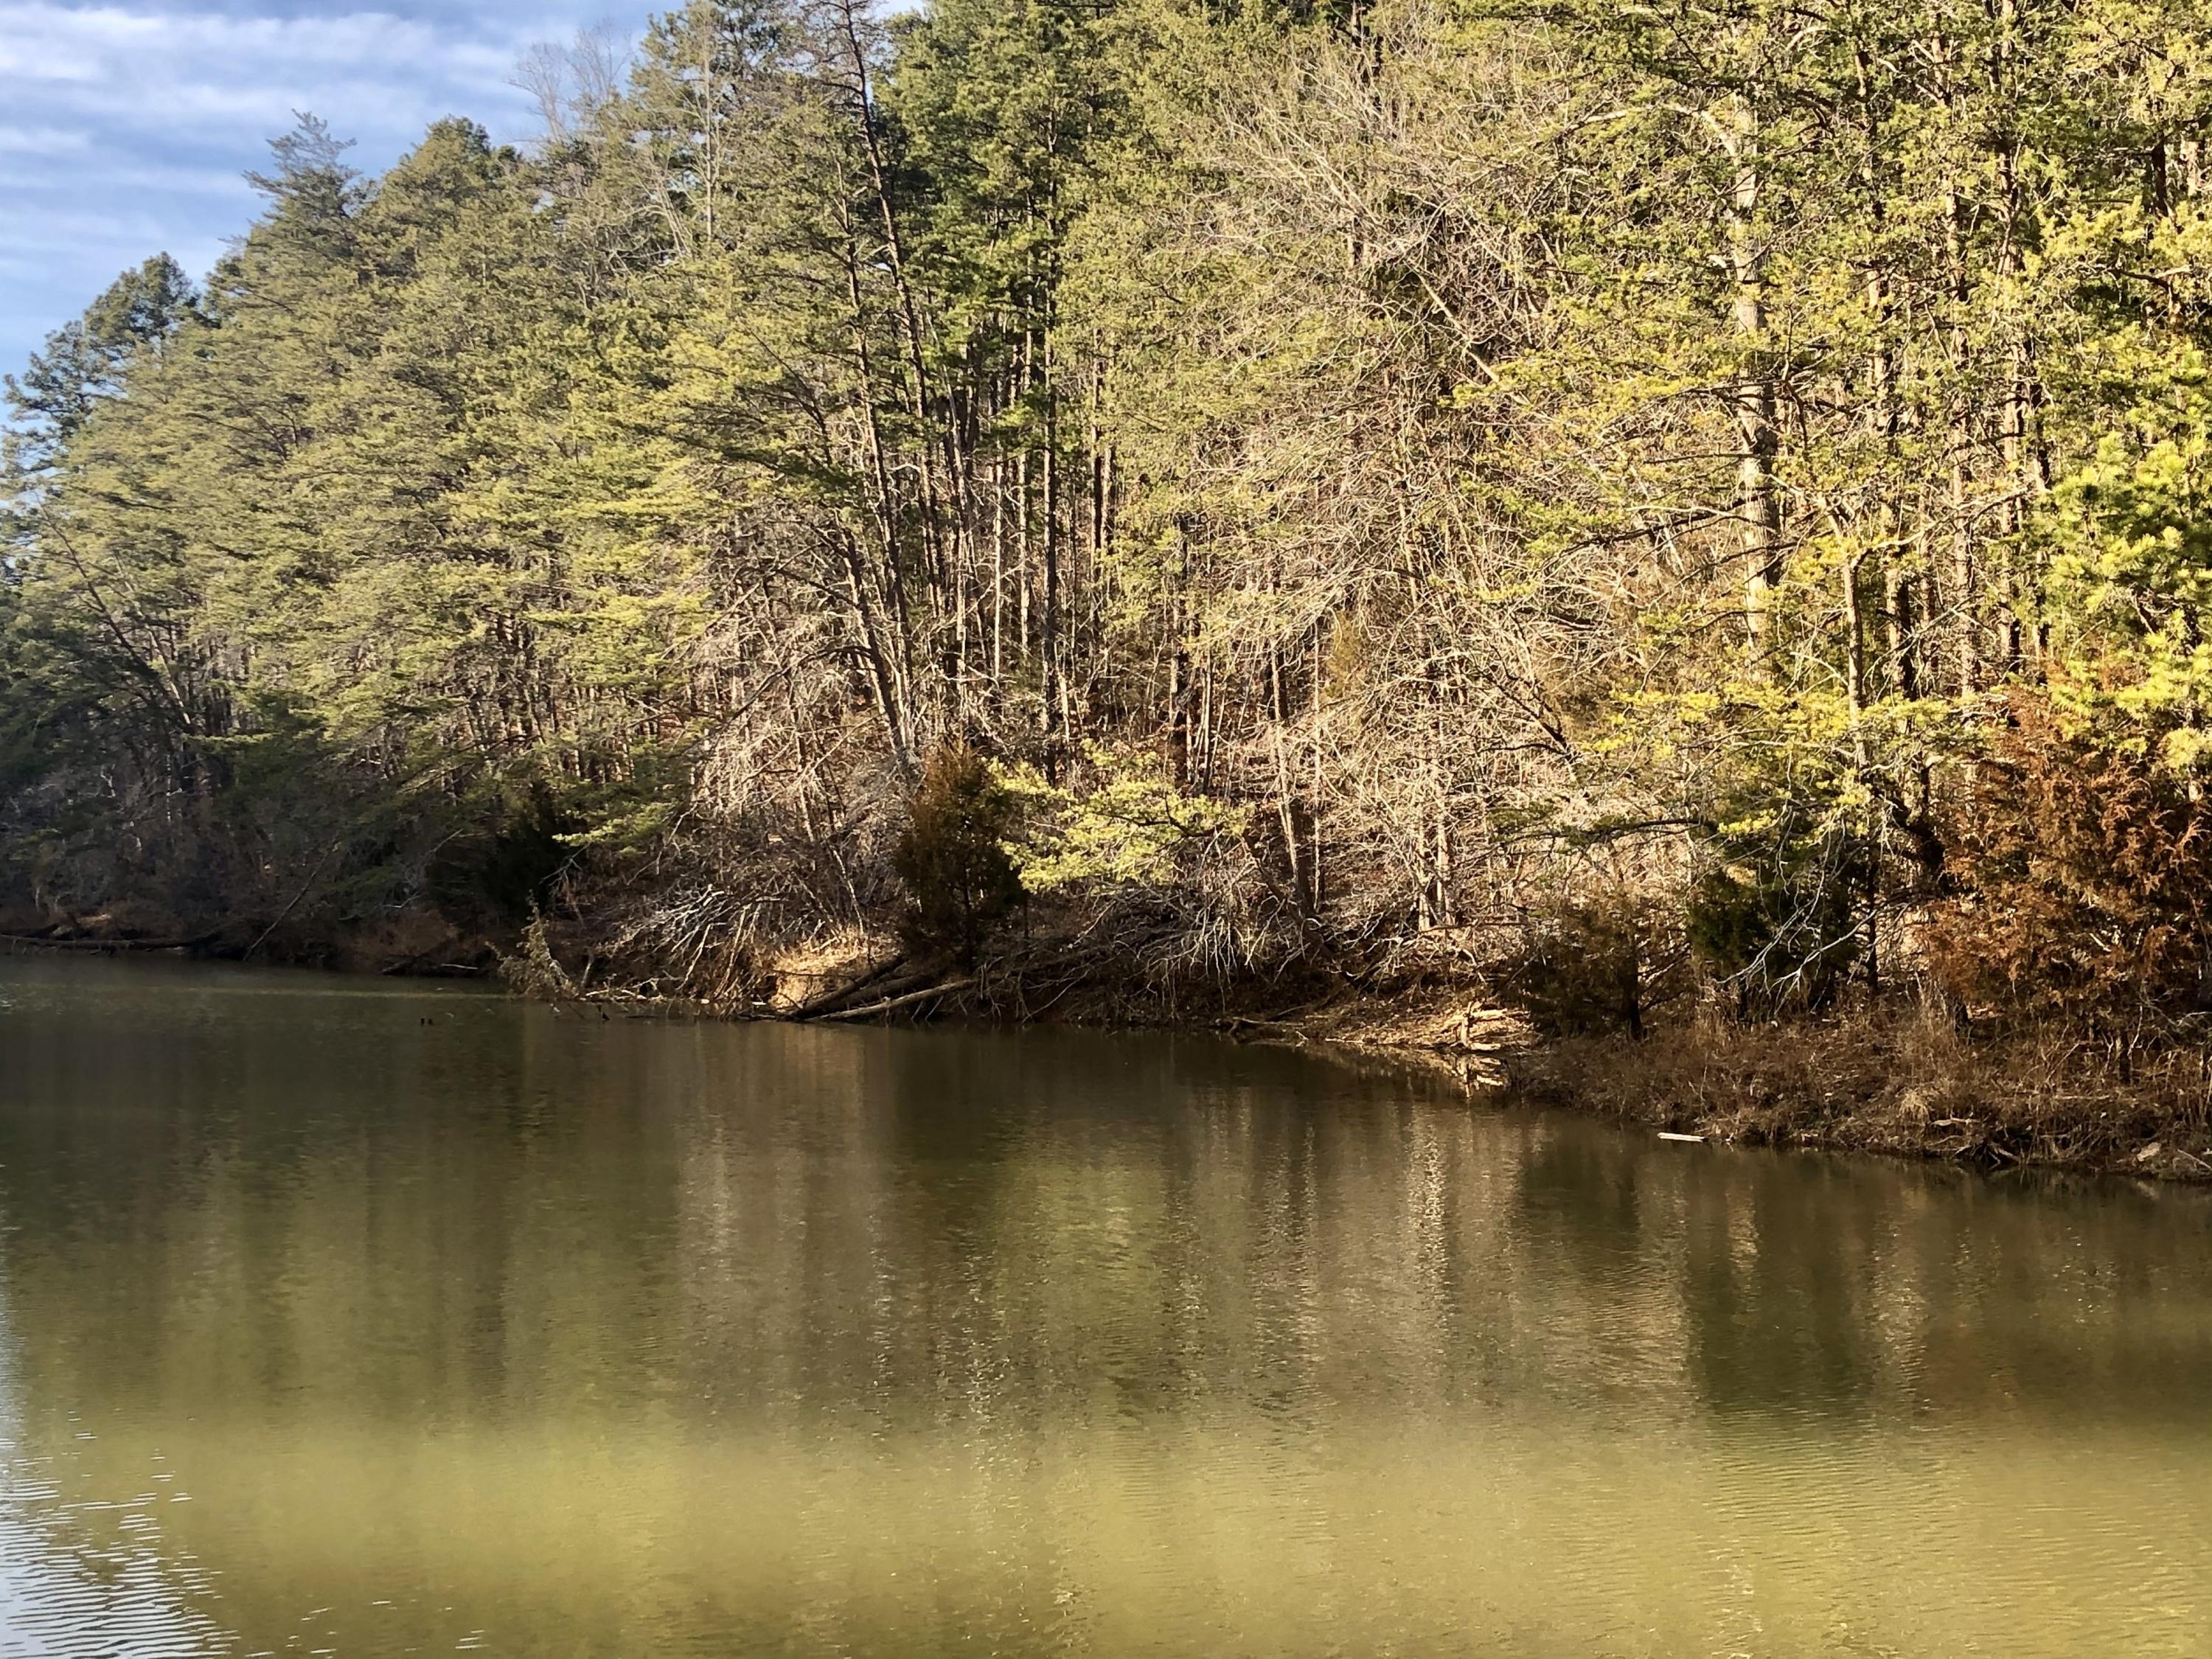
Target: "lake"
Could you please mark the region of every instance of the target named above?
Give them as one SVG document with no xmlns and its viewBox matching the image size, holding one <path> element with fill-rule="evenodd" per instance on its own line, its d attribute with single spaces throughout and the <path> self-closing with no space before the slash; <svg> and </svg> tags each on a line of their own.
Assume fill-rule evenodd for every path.
<svg viewBox="0 0 2212 1659">
<path fill-rule="evenodd" d="M 1194 1036 L 701 1024 L 566 1016 L 473 990 L 154 962 L 0 960 L 0 1655 L 104 1655 L 1238 1656 L 1695 1659 L 1776 1656 L 2212 1656 L 2212 1204 L 2204 1192 L 1674 1145 L 1576 1117 L 1479 1102 L 1390 1069 Z"/>
</svg>

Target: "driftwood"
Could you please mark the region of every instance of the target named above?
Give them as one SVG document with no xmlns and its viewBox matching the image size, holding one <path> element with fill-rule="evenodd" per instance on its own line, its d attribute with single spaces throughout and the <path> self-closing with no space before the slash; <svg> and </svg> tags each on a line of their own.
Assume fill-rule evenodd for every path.
<svg viewBox="0 0 2212 1659">
<path fill-rule="evenodd" d="M 862 1007 L 836 1012 L 819 1017 L 825 1020 L 847 1020 L 866 1018 L 889 1012 L 936 997 L 958 992 L 971 988 L 976 981 L 971 977 L 948 982 L 867 1005 Z"/>
<path fill-rule="evenodd" d="M 84 939 L 59 939 L 8 934 L 0 935 L 0 943 L 50 950 L 112 952 L 125 951 L 169 951 L 191 949 L 210 943 L 218 936 L 220 929 L 187 939 L 154 940 Z"/>
<path fill-rule="evenodd" d="M 784 1018 L 801 1021 L 825 1017 L 864 991 L 878 985 L 905 964 L 905 957 L 892 958 L 862 975 L 858 978 L 818 995 L 789 1011 Z"/>
</svg>

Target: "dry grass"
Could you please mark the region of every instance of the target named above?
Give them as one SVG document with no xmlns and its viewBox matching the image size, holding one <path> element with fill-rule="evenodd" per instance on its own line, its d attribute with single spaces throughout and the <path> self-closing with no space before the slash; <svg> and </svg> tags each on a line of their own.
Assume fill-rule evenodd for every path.
<svg viewBox="0 0 2212 1659">
<path fill-rule="evenodd" d="M 895 940 L 849 929 L 776 952 L 768 964 L 772 989 L 769 1005 L 777 1013 L 788 1013 L 841 987 L 856 982 L 898 957 L 900 949 Z"/>
<path fill-rule="evenodd" d="M 1573 1038 L 1528 1054 L 1514 1068 L 1517 1085 L 1553 1103 L 1602 1113 L 1655 1128 L 1746 1144 L 1835 1148 L 1960 1160 L 1985 1167 L 2039 1166 L 2108 1170 L 2187 1180 L 2212 1179 L 2212 1051 L 2186 1048 L 2124 1066 L 2081 1043 L 2038 1032 L 1967 1036 L 1936 1014 L 1895 1009 L 1835 1021 L 1753 1028 L 1713 1020 L 1660 1032 L 1645 1042 Z"/>
</svg>

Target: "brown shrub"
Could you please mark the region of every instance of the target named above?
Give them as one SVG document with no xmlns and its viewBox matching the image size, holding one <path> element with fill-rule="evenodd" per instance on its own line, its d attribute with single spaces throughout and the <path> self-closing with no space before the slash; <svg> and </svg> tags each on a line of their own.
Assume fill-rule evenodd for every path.
<svg viewBox="0 0 2212 1659">
<path fill-rule="evenodd" d="M 1957 895 L 1936 907 L 1928 934 L 1929 966 L 1941 984 L 1961 1001 L 2079 1028 L 2125 1053 L 2197 1024 L 2212 1006 L 2212 817 L 2200 792 L 2159 763 L 2154 744 L 2134 744 L 2063 729 L 2040 697 L 2016 696 L 2008 722 L 1977 763 L 1949 837 Z"/>
</svg>

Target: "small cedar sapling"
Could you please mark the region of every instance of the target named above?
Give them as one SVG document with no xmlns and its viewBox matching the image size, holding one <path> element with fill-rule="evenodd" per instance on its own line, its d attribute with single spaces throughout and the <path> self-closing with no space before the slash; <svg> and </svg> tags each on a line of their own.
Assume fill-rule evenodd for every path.
<svg viewBox="0 0 2212 1659">
<path fill-rule="evenodd" d="M 909 821 L 894 851 L 894 869 L 908 892 L 911 906 L 905 922 L 910 946 L 919 951 L 949 952 L 964 970 L 972 970 L 993 931 L 1018 908 L 1026 896 L 1005 842 L 1018 829 L 1018 805 L 985 758 L 963 744 L 938 749 L 927 763 L 909 809 Z"/>
</svg>

